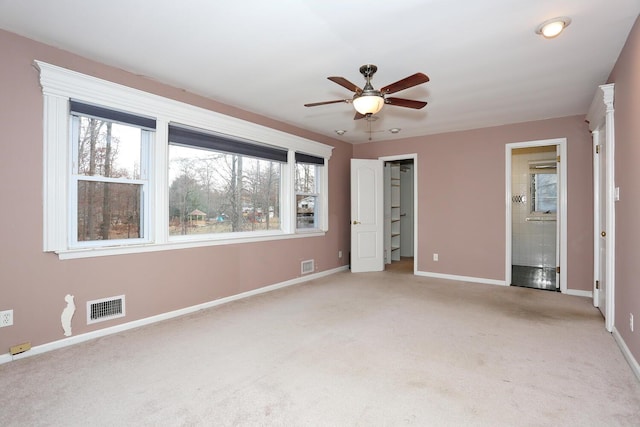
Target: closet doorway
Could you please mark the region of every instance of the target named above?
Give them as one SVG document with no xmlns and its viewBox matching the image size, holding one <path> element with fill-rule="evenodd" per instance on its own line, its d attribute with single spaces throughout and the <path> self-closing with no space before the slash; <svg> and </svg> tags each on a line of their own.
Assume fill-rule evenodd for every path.
<svg viewBox="0 0 640 427">
<path fill-rule="evenodd" d="M 566 195 L 566 178 L 565 165 L 566 139 L 507 144 L 507 262 L 506 283 L 515 286 L 566 292 L 566 244 Z"/>
<path fill-rule="evenodd" d="M 415 274 L 416 268 L 414 261 L 416 257 L 416 221 L 417 215 L 416 192 L 417 172 L 415 166 L 415 155 L 380 158 L 384 163 L 384 254 L 385 270 L 410 273 Z"/>
</svg>

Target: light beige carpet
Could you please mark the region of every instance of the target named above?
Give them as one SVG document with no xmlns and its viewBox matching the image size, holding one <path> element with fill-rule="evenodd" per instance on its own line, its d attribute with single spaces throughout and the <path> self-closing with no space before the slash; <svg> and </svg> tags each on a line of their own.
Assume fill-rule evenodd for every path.
<svg viewBox="0 0 640 427">
<path fill-rule="evenodd" d="M 84 426 L 157 425 L 272 426 L 640 426 L 640 386 L 589 299 L 536 290 L 437 280 L 392 272 L 355 274 L 346 272 L 228 304 L 197 313 L 0 366 L 0 426 Z"/>
</svg>

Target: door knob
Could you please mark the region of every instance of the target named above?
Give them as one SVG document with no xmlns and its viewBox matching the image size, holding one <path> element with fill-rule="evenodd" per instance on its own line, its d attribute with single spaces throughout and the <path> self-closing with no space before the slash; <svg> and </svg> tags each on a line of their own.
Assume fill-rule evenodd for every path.
<svg viewBox="0 0 640 427">
<path fill-rule="evenodd" d="M 360 222 L 354 220 L 353 223 L 355 225 L 360 224 Z"/>
<path fill-rule="evenodd" d="M 606 232 L 604 231 L 602 231 L 601 234 L 602 237 L 606 237 Z"/>
</svg>

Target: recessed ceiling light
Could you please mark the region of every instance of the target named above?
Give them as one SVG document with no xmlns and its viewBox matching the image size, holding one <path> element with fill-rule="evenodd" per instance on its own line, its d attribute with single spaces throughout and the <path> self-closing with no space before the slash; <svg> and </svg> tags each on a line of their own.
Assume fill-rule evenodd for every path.
<svg viewBox="0 0 640 427">
<path fill-rule="evenodd" d="M 336 134 L 338 134 L 340 136 L 344 135 L 346 132 L 346 130 L 335 130 Z"/>
<path fill-rule="evenodd" d="M 570 17 L 557 17 L 543 22 L 536 28 L 536 33 L 541 35 L 546 38 L 553 38 L 558 36 L 566 27 L 570 25 L 571 21 Z"/>
<path fill-rule="evenodd" d="M 401 130 L 401 128 L 392 128 L 388 130 L 390 131 L 389 132 L 393 133 L 391 134 L 396 134 L 400 132 Z"/>
</svg>

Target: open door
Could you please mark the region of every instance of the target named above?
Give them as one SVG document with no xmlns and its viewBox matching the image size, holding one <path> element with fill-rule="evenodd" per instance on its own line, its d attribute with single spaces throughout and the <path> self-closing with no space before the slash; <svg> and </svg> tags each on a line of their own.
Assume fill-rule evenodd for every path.
<svg viewBox="0 0 640 427">
<path fill-rule="evenodd" d="M 371 272 L 384 270 L 384 261 L 383 257 L 384 251 L 383 231 L 384 227 L 383 214 L 383 162 L 379 160 L 351 159 L 351 272 Z"/>
</svg>

